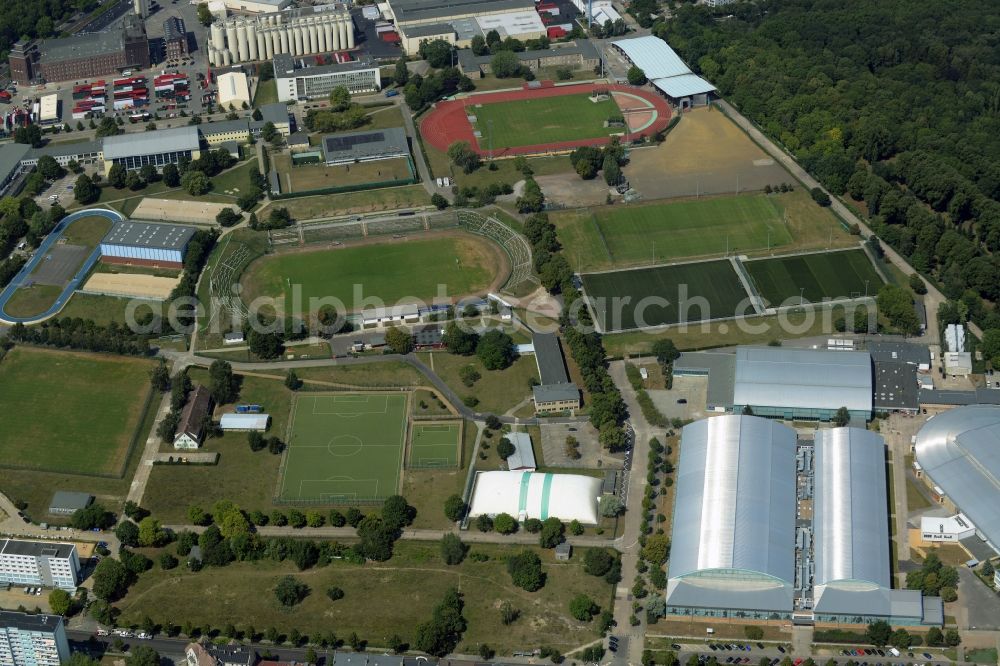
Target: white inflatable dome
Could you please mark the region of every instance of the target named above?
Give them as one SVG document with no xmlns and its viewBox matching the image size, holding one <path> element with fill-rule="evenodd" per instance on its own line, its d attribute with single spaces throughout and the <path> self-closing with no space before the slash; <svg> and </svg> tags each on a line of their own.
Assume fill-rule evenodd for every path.
<svg viewBox="0 0 1000 666">
<path fill-rule="evenodd" d="M 594 477 L 572 474 L 558 474 L 515 471 L 490 471 L 477 474 L 470 510 L 470 516 L 488 515 L 493 516 L 505 512 L 520 520 L 531 518 L 543 520 L 554 516 L 564 522 L 576 520 L 584 524 L 595 524 L 599 522 L 598 506 L 602 485 L 601 480 Z"/>
</svg>

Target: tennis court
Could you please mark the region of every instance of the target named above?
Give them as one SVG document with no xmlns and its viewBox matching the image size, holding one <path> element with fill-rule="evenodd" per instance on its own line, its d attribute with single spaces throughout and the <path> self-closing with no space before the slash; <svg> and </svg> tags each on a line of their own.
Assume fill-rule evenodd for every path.
<svg viewBox="0 0 1000 666">
<path fill-rule="evenodd" d="M 412 428 L 408 462 L 408 468 L 435 468 L 458 467 L 458 449 L 461 439 L 461 421 L 442 421 L 440 422 L 426 422 L 414 423 Z"/>
<path fill-rule="evenodd" d="M 304 394 L 296 396 L 290 420 L 287 452 L 280 483 L 279 501 L 338 504 L 365 501 L 380 501 L 398 492 L 406 431 L 407 395 L 401 394 Z"/>
</svg>

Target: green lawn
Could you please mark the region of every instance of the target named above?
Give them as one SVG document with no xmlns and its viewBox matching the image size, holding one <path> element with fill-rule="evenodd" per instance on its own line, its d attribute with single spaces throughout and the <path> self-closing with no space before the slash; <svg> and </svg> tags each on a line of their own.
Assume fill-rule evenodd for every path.
<svg viewBox="0 0 1000 666">
<path fill-rule="evenodd" d="M 166 310 L 162 302 L 150 301 L 141 301 L 137 299 L 90 294 L 77 292 L 73 295 L 59 314 L 59 318 L 66 317 L 94 320 L 99 325 L 104 326 L 111 322 L 126 324 L 126 308 L 130 302 L 137 301 L 145 304 L 136 310 L 137 316 L 149 311 L 146 307 L 151 307 L 155 313 L 166 314 Z"/>
<path fill-rule="evenodd" d="M 531 396 L 531 379 L 538 380 L 537 366 L 533 356 L 519 357 L 508 369 L 492 371 L 487 370 L 476 356 L 461 356 L 443 352 L 426 352 L 419 355 L 422 361 L 427 365 L 462 398 L 469 396 L 476 398 L 478 402 L 473 409 L 484 413 L 488 412 L 500 415 Z M 460 378 L 460 370 L 467 365 L 474 367 L 481 377 L 470 387 L 465 386 Z"/>
<path fill-rule="evenodd" d="M 408 460 L 408 466 L 415 468 L 440 467 L 455 467 L 458 463 L 458 452 L 461 434 L 461 421 L 455 420 L 447 422 L 416 422 L 412 425 L 412 429 Z"/>
<path fill-rule="evenodd" d="M 302 197 L 276 202 L 269 205 L 287 208 L 293 219 L 298 220 L 325 219 L 350 214 L 356 214 L 425 206 L 429 205 L 429 196 L 420 184 L 330 195 Z M 266 209 L 257 213 L 262 218 L 270 212 Z"/>
<path fill-rule="evenodd" d="M 499 250 L 489 241 L 470 235 L 437 238 L 268 255 L 251 264 L 241 279 L 244 302 L 250 302 L 258 296 L 285 297 L 287 303 L 292 303 L 293 289 L 301 289 L 301 305 L 307 309 L 312 298 L 336 298 L 352 312 L 362 307 L 362 301 L 355 301 L 355 290 L 360 288 L 362 297 L 376 298 L 389 305 L 408 299 L 430 300 L 437 295 L 439 285 L 445 285 L 449 297 L 481 293 L 489 286 L 500 269 Z"/>
<path fill-rule="evenodd" d="M 102 216 L 95 215 L 80 218 L 71 223 L 61 236 L 61 240 L 67 244 L 83 246 L 91 249 L 97 246 L 110 230 L 113 222 Z"/>
<path fill-rule="evenodd" d="M 34 284 L 30 286 L 20 286 L 12 295 L 4 307 L 4 312 L 13 317 L 30 317 L 44 312 L 55 303 L 64 288 L 59 286 L 39 284 Z"/>
<path fill-rule="evenodd" d="M 456 567 L 442 562 L 439 544 L 401 541 L 396 543 L 394 556 L 388 562 L 353 564 L 341 559 L 323 567 L 299 572 L 291 561 L 238 562 L 224 567 L 208 567 L 194 574 L 182 566 L 166 572 L 157 567 L 141 575 L 126 597 L 116 604 L 122 611 L 120 625 L 140 623 L 146 615 L 156 622 L 191 623 L 219 628 L 235 620 L 244 630 L 251 623 L 259 633 L 272 626 L 287 634 L 293 627 L 305 635 L 333 632 L 342 640 L 355 631 L 373 650 L 385 648 L 388 637 L 397 633 L 404 641 L 413 642 L 417 626 L 425 621 L 450 587 L 460 588 L 464 602 L 463 614 L 469 623 L 456 652 L 475 654 L 480 643 L 487 643 L 503 655 L 526 646 L 551 645 L 563 651 L 598 639 L 595 620 L 584 624 L 569 616 L 569 601 L 579 594 L 586 594 L 604 608 L 610 607 L 612 588 L 601 578 L 588 575 L 582 570 L 586 549 L 575 549 L 570 562 L 555 562 L 552 551 L 533 548 L 540 556 L 546 577 L 543 589 L 530 593 L 512 585 L 504 560 L 522 548 L 487 544 L 473 546 L 471 550 L 487 557 L 481 563 L 468 558 Z M 308 585 L 311 593 L 297 606 L 286 608 L 278 602 L 272 590 L 280 578 L 290 574 Z M 502 625 L 498 606 L 506 600 L 521 612 L 517 621 L 508 626 Z M 343 589 L 345 597 L 332 603 L 324 592 L 333 585 Z"/>
<path fill-rule="evenodd" d="M 262 106 L 278 102 L 277 90 L 275 78 L 271 80 L 260 82 L 256 90 L 253 102 L 254 107 L 259 108 Z"/>
<path fill-rule="evenodd" d="M 622 113 L 612 99 L 592 103 L 586 94 L 555 96 L 468 106 L 468 113 L 477 117 L 475 128 L 482 133 L 478 142 L 481 149 L 489 148 L 491 134 L 493 150 L 500 151 L 506 148 L 547 143 L 606 137 L 616 133 L 621 133 L 623 129 L 603 127 L 605 120 Z"/>
<path fill-rule="evenodd" d="M 248 191 L 251 187 L 249 176 L 251 169 L 257 170 L 257 159 L 254 157 L 245 163 L 234 167 L 212 178 L 212 192 L 216 194 L 223 195 L 227 194 L 227 191 L 232 192 L 233 196 L 237 196 Z"/>
<path fill-rule="evenodd" d="M 418 371 L 408 364 L 396 361 L 390 362 L 374 362 L 369 364 L 315 367 L 304 367 L 296 370 L 299 379 L 338 384 L 344 386 L 369 387 L 392 387 L 426 385 L 430 382 Z M 307 384 L 306 389 L 313 387 L 323 391 L 322 385 Z"/>
<path fill-rule="evenodd" d="M 777 248 L 792 242 L 792 235 L 782 221 L 781 214 L 769 196 L 741 196 L 628 206 L 622 205 L 556 213 L 552 216 L 568 258 L 577 270 L 590 271 L 641 264 L 653 264 L 682 258 L 745 252 L 754 249 Z"/>
<path fill-rule="evenodd" d="M 828 299 L 849 298 L 876 294 L 884 282 L 863 250 L 857 249 L 837 252 L 812 254 L 749 261 L 744 264 L 760 295 L 773 307 L 799 303 L 801 298 L 813 303 Z"/>
<path fill-rule="evenodd" d="M 14 347 L 0 363 L 0 459 L 6 465 L 61 472 L 116 475 L 121 473 L 129 445 L 142 417 L 148 390 L 148 372 L 152 363 L 140 359 Z"/>
<path fill-rule="evenodd" d="M 298 395 L 293 405 L 293 414 L 280 493 L 281 499 L 288 501 L 324 501 L 335 504 L 384 499 L 398 493 L 402 458 L 405 445 L 408 395 L 402 394 L 307 394 Z"/>
<path fill-rule="evenodd" d="M 713 261 L 582 275 L 584 288 L 603 330 L 614 331 L 678 323 L 730 317 L 740 314 L 753 313 L 748 296 L 729 260 Z"/>
</svg>

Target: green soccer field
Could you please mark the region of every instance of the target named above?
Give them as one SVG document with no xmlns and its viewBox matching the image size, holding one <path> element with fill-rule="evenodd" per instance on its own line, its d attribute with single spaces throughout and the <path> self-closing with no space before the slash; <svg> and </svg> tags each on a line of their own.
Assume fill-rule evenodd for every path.
<svg viewBox="0 0 1000 666">
<path fill-rule="evenodd" d="M 578 270 L 600 270 L 613 267 L 657 263 L 685 258 L 745 252 L 778 248 L 792 243 L 793 238 L 773 200 L 765 195 L 723 197 L 679 202 L 629 206 L 615 206 L 553 214 L 553 219 L 566 249 L 566 255 Z"/>
<path fill-rule="evenodd" d="M 142 359 L 14 347 L 0 362 L 0 464 L 71 473 L 117 475 L 122 472 L 131 439 L 143 416 L 143 409 L 149 390 L 148 373 L 153 364 Z"/>
<path fill-rule="evenodd" d="M 406 430 L 407 398 L 405 394 L 302 394 L 297 396 L 292 409 L 290 433 L 279 495 L 281 500 L 323 502 L 332 504 L 382 500 L 398 492 Z"/>
<path fill-rule="evenodd" d="M 492 148 L 497 151 L 507 148 L 549 143 L 606 137 L 616 133 L 621 133 L 623 129 L 604 127 L 604 122 L 613 116 L 621 115 L 620 109 L 612 99 L 599 102 L 591 102 L 587 94 L 579 94 L 491 103 L 478 106 L 470 104 L 467 108 L 467 114 L 476 116 L 475 129 L 481 133 L 478 143 L 481 150 L 488 150 L 492 138 Z"/>
<path fill-rule="evenodd" d="M 461 422 L 456 420 L 451 422 L 433 422 L 415 423 L 412 428 L 408 461 L 408 468 L 425 468 L 454 467 L 458 466 L 458 454 L 461 432 Z"/>
<path fill-rule="evenodd" d="M 862 249 L 813 254 L 748 261 L 744 264 L 758 292 L 771 307 L 798 304 L 802 297 L 808 302 L 820 302 L 824 299 L 854 298 L 867 295 L 875 296 L 884 282 Z"/>
<path fill-rule="evenodd" d="M 696 263 L 582 275 L 584 289 L 604 332 L 616 331 L 722 318 L 753 313 L 747 294 L 730 262 L 726 259 Z"/>
<path fill-rule="evenodd" d="M 344 303 L 349 311 L 356 311 L 361 304 L 355 302 L 355 286 L 363 298 L 376 297 L 389 306 L 407 298 L 428 301 L 438 295 L 438 285 L 445 285 L 449 296 L 454 297 L 484 292 L 504 267 L 505 255 L 492 241 L 469 234 L 442 237 L 339 248 L 267 255 L 249 265 L 241 278 L 242 298 L 248 303 L 260 296 L 285 298 L 286 308 L 291 306 L 294 287 L 300 288 L 302 308 L 308 308 L 310 298 L 333 297 Z"/>
</svg>

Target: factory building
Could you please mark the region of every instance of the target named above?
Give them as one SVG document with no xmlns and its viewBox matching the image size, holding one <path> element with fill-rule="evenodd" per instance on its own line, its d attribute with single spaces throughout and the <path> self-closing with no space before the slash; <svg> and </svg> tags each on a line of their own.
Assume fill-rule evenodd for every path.
<svg viewBox="0 0 1000 666">
<path fill-rule="evenodd" d="M 12 78 L 18 83 L 24 85 L 38 81 L 50 82 L 92 78 L 129 68 L 146 69 L 150 67 L 149 43 L 143 20 L 131 12 L 125 16 L 120 27 L 101 32 L 35 42 L 17 42 L 8 54 Z"/>
<path fill-rule="evenodd" d="M 279 102 L 285 103 L 302 100 L 327 99 L 331 91 L 338 86 L 345 86 L 351 94 L 376 92 L 381 89 L 380 69 L 378 63 L 370 59 L 310 66 L 305 59 L 295 58 L 288 54 L 277 54 L 273 59 L 273 66 Z"/>
<path fill-rule="evenodd" d="M 388 12 L 394 23 L 404 49 L 409 53 L 415 53 L 419 47 L 420 42 L 441 39 L 463 48 L 468 47 L 476 35 L 484 36 L 489 31 L 496 30 L 501 38 L 511 37 L 522 40 L 535 39 L 546 35 L 547 31 L 532 0 L 389 0 Z"/>
<path fill-rule="evenodd" d="M 217 20 L 210 27 L 210 35 L 207 50 L 209 61 L 214 67 L 229 66 L 240 63 L 273 59 L 278 54 L 301 56 L 355 49 L 354 25 L 347 7 L 341 3 L 249 16 L 233 16 Z"/>
<path fill-rule="evenodd" d="M 853 427 L 817 431 L 814 439 L 798 439 L 794 429 L 756 416 L 725 415 L 694 422 L 683 429 L 676 487 L 666 601 L 666 615 L 807 624 L 863 626 L 877 619 L 897 625 L 942 625 L 944 608 L 939 597 L 922 597 L 920 591 L 891 589 L 891 573 L 884 442 L 877 434 Z"/>
</svg>

